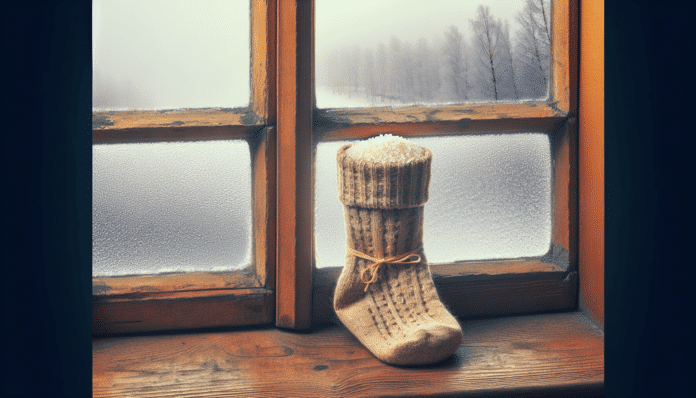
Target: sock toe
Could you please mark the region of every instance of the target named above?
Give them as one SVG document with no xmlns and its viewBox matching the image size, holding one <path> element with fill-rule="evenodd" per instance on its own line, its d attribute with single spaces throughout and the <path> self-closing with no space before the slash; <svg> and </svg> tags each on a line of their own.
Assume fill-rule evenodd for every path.
<svg viewBox="0 0 696 398">
<path fill-rule="evenodd" d="M 448 357 L 454 353 L 460 344 L 463 337 L 461 329 L 446 325 L 434 323 L 419 327 L 409 336 L 391 350 L 389 357 L 385 358 L 379 358 L 386 362 L 397 365 L 419 365 L 436 363 Z"/>
</svg>

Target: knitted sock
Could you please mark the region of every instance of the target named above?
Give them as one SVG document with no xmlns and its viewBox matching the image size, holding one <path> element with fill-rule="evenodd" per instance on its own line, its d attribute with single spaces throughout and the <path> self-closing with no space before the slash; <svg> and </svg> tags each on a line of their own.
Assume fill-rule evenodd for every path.
<svg viewBox="0 0 696 398">
<path fill-rule="evenodd" d="M 339 278 L 334 297 L 334 309 L 339 318 L 367 349 L 384 362 L 397 365 L 410 365 L 434 363 L 449 357 L 459 345 L 462 338 L 461 328 L 457 321 L 447 310 L 438 297 L 422 246 L 423 222 L 423 204 L 427 201 L 430 176 L 431 152 L 421 147 L 419 153 L 411 151 L 398 162 L 367 161 L 345 155 L 350 145 L 345 145 L 338 150 L 339 198 L 344 205 L 348 252 L 346 264 Z"/>
</svg>

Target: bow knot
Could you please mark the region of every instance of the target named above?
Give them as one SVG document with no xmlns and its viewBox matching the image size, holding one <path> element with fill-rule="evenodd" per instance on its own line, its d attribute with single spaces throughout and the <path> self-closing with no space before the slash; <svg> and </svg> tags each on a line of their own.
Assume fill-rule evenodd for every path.
<svg viewBox="0 0 696 398">
<path fill-rule="evenodd" d="M 417 248 L 401 255 L 396 255 L 391 257 L 378 259 L 356 250 L 349 247 L 347 247 L 347 252 L 351 255 L 373 262 L 369 264 L 361 271 L 360 276 L 361 281 L 366 284 L 365 291 L 367 291 L 368 287 L 375 280 L 379 267 L 383 264 L 416 264 L 421 262 L 421 255 L 416 254 L 422 247 L 422 245 Z M 415 257 L 415 259 L 407 261 L 410 257 Z M 369 274 L 369 280 L 365 280 L 367 274 Z"/>
</svg>

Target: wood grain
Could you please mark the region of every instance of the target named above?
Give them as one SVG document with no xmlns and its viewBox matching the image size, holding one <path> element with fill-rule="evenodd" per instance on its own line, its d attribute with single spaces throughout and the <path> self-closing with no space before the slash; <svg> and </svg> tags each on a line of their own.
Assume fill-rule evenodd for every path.
<svg viewBox="0 0 696 398">
<path fill-rule="evenodd" d="M 134 333 L 146 331 L 171 330 L 237 325 L 264 324 L 270 322 L 273 316 L 273 292 L 263 287 L 252 269 L 247 272 L 226 272 L 214 273 L 200 272 L 93 278 L 92 306 L 93 310 L 92 330 L 94 335 L 125 333 Z"/>
<path fill-rule="evenodd" d="M 552 2 L 552 12 L 553 16 L 550 81 L 550 99 L 557 109 L 571 116 L 577 116 L 577 74 L 578 26 L 578 0 L 557 0 Z"/>
<path fill-rule="evenodd" d="M 134 296 L 156 293 L 163 293 L 200 290 L 246 288 L 262 287 L 252 269 L 234 272 L 195 272 L 125 276 L 105 277 L 96 277 L 92 278 L 93 290 L 93 296 L 98 297 Z"/>
<path fill-rule="evenodd" d="M 336 109 L 316 110 L 314 117 L 314 130 L 317 140 L 335 140 L 363 138 L 378 134 L 389 133 L 407 136 L 420 136 L 496 132 L 545 131 L 552 129 L 564 120 L 565 115 L 546 102 L 526 102 L 522 103 L 508 103 L 431 106 L 415 106 L 392 108 Z"/>
<path fill-rule="evenodd" d="M 604 284 L 605 221 L 604 137 L 604 3 L 600 0 L 583 1 L 582 12 L 581 52 L 579 112 L 578 118 L 579 124 L 579 259 L 580 294 L 579 301 L 580 308 L 587 312 L 601 328 L 604 324 Z"/>
<path fill-rule="evenodd" d="M 251 107 L 254 113 L 266 121 L 267 126 L 275 124 L 276 99 L 276 0 L 252 0 L 251 6 Z"/>
<path fill-rule="evenodd" d="M 483 396 L 489 394 L 504 396 L 524 396 L 563 392 L 562 396 L 596 396 L 602 393 L 604 378 L 604 333 L 579 312 L 463 321 L 464 340 L 452 357 L 436 365 L 419 367 L 393 367 L 376 360 L 344 327 L 332 327 L 305 333 L 290 332 L 276 329 L 94 339 L 93 344 L 93 397 L 156 397 L 179 396 L 202 397 L 336 397 L 415 396 Z"/>
<path fill-rule="evenodd" d="M 162 142 L 224 139 L 249 139 L 264 126 L 264 121 L 251 111 L 245 108 L 232 109 L 218 108 L 208 108 L 206 109 L 185 109 L 154 111 L 114 111 L 94 112 L 92 117 L 93 123 L 92 144 L 143 142 Z"/>
<path fill-rule="evenodd" d="M 256 275 L 261 285 L 272 290 L 275 289 L 276 246 L 276 142 L 275 127 L 267 127 L 259 137 L 252 151 L 254 155 L 253 162 L 253 180 L 254 236 L 253 247 Z"/>
<path fill-rule="evenodd" d="M 312 129 L 312 97 L 313 63 L 312 43 L 313 39 L 313 1 L 278 1 L 278 40 L 277 63 L 278 82 L 277 89 L 277 218 L 276 321 L 276 325 L 287 328 L 307 329 L 311 323 L 311 293 L 313 240 Z"/>
<path fill-rule="evenodd" d="M 232 289 L 204 290 L 181 292 L 141 294 L 136 296 L 93 296 L 93 319 L 92 323 L 93 335 L 102 335 L 158 331 L 192 329 L 227 326 L 260 325 L 267 324 L 273 320 L 273 292 L 263 288 L 250 288 L 248 289 Z"/>
</svg>

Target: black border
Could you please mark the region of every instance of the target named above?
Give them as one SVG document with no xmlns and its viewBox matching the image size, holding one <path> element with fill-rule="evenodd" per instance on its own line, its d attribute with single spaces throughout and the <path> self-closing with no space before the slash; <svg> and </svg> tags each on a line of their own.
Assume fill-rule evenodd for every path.
<svg viewBox="0 0 696 398">
<path fill-rule="evenodd" d="M 49 4 L 10 2 L 3 8 L 3 74 L 6 80 L 4 115 L 6 140 L 3 146 L 3 179 L 5 183 L 5 212 L 11 217 L 5 224 L 5 277 L 3 281 L 3 396 L 91 396 L 91 2 L 53 2 Z M 606 396 L 688 396 L 694 359 L 692 338 L 693 245 L 692 155 L 693 109 L 688 97 L 693 95 L 690 31 L 692 13 L 652 1 L 605 1 L 606 106 L 605 110 L 606 220 L 606 321 Z"/>
<path fill-rule="evenodd" d="M 3 75 L 9 90 L 3 90 L 5 115 L 4 136 L 10 141 L 3 144 L 5 213 L 10 218 L 4 226 L 5 263 L 3 285 L 3 328 L 4 335 L 2 396 L 91 396 L 91 134 L 91 2 L 56 1 L 51 3 L 9 2 L 3 8 Z"/>
<path fill-rule="evenodd" d="M 657 397 L 690 396 L 694 389 L 688 385 L 693 377 L 693 333 L 692 320 L 694 283 L 693 270 L 695 261 L 692 253 L 693 205 L 691 184 L 693 155 L 693 121 L 688 117 L 695 111 L 688 97 L 693 95 L 692 27 L 695 22 L 689 10 L 652 1 L 625 1 L 605 1 L 605 178 L 606 200 L 605 281 L 606 303 L 605 338 L 606 396 Z"/>
</svg>

